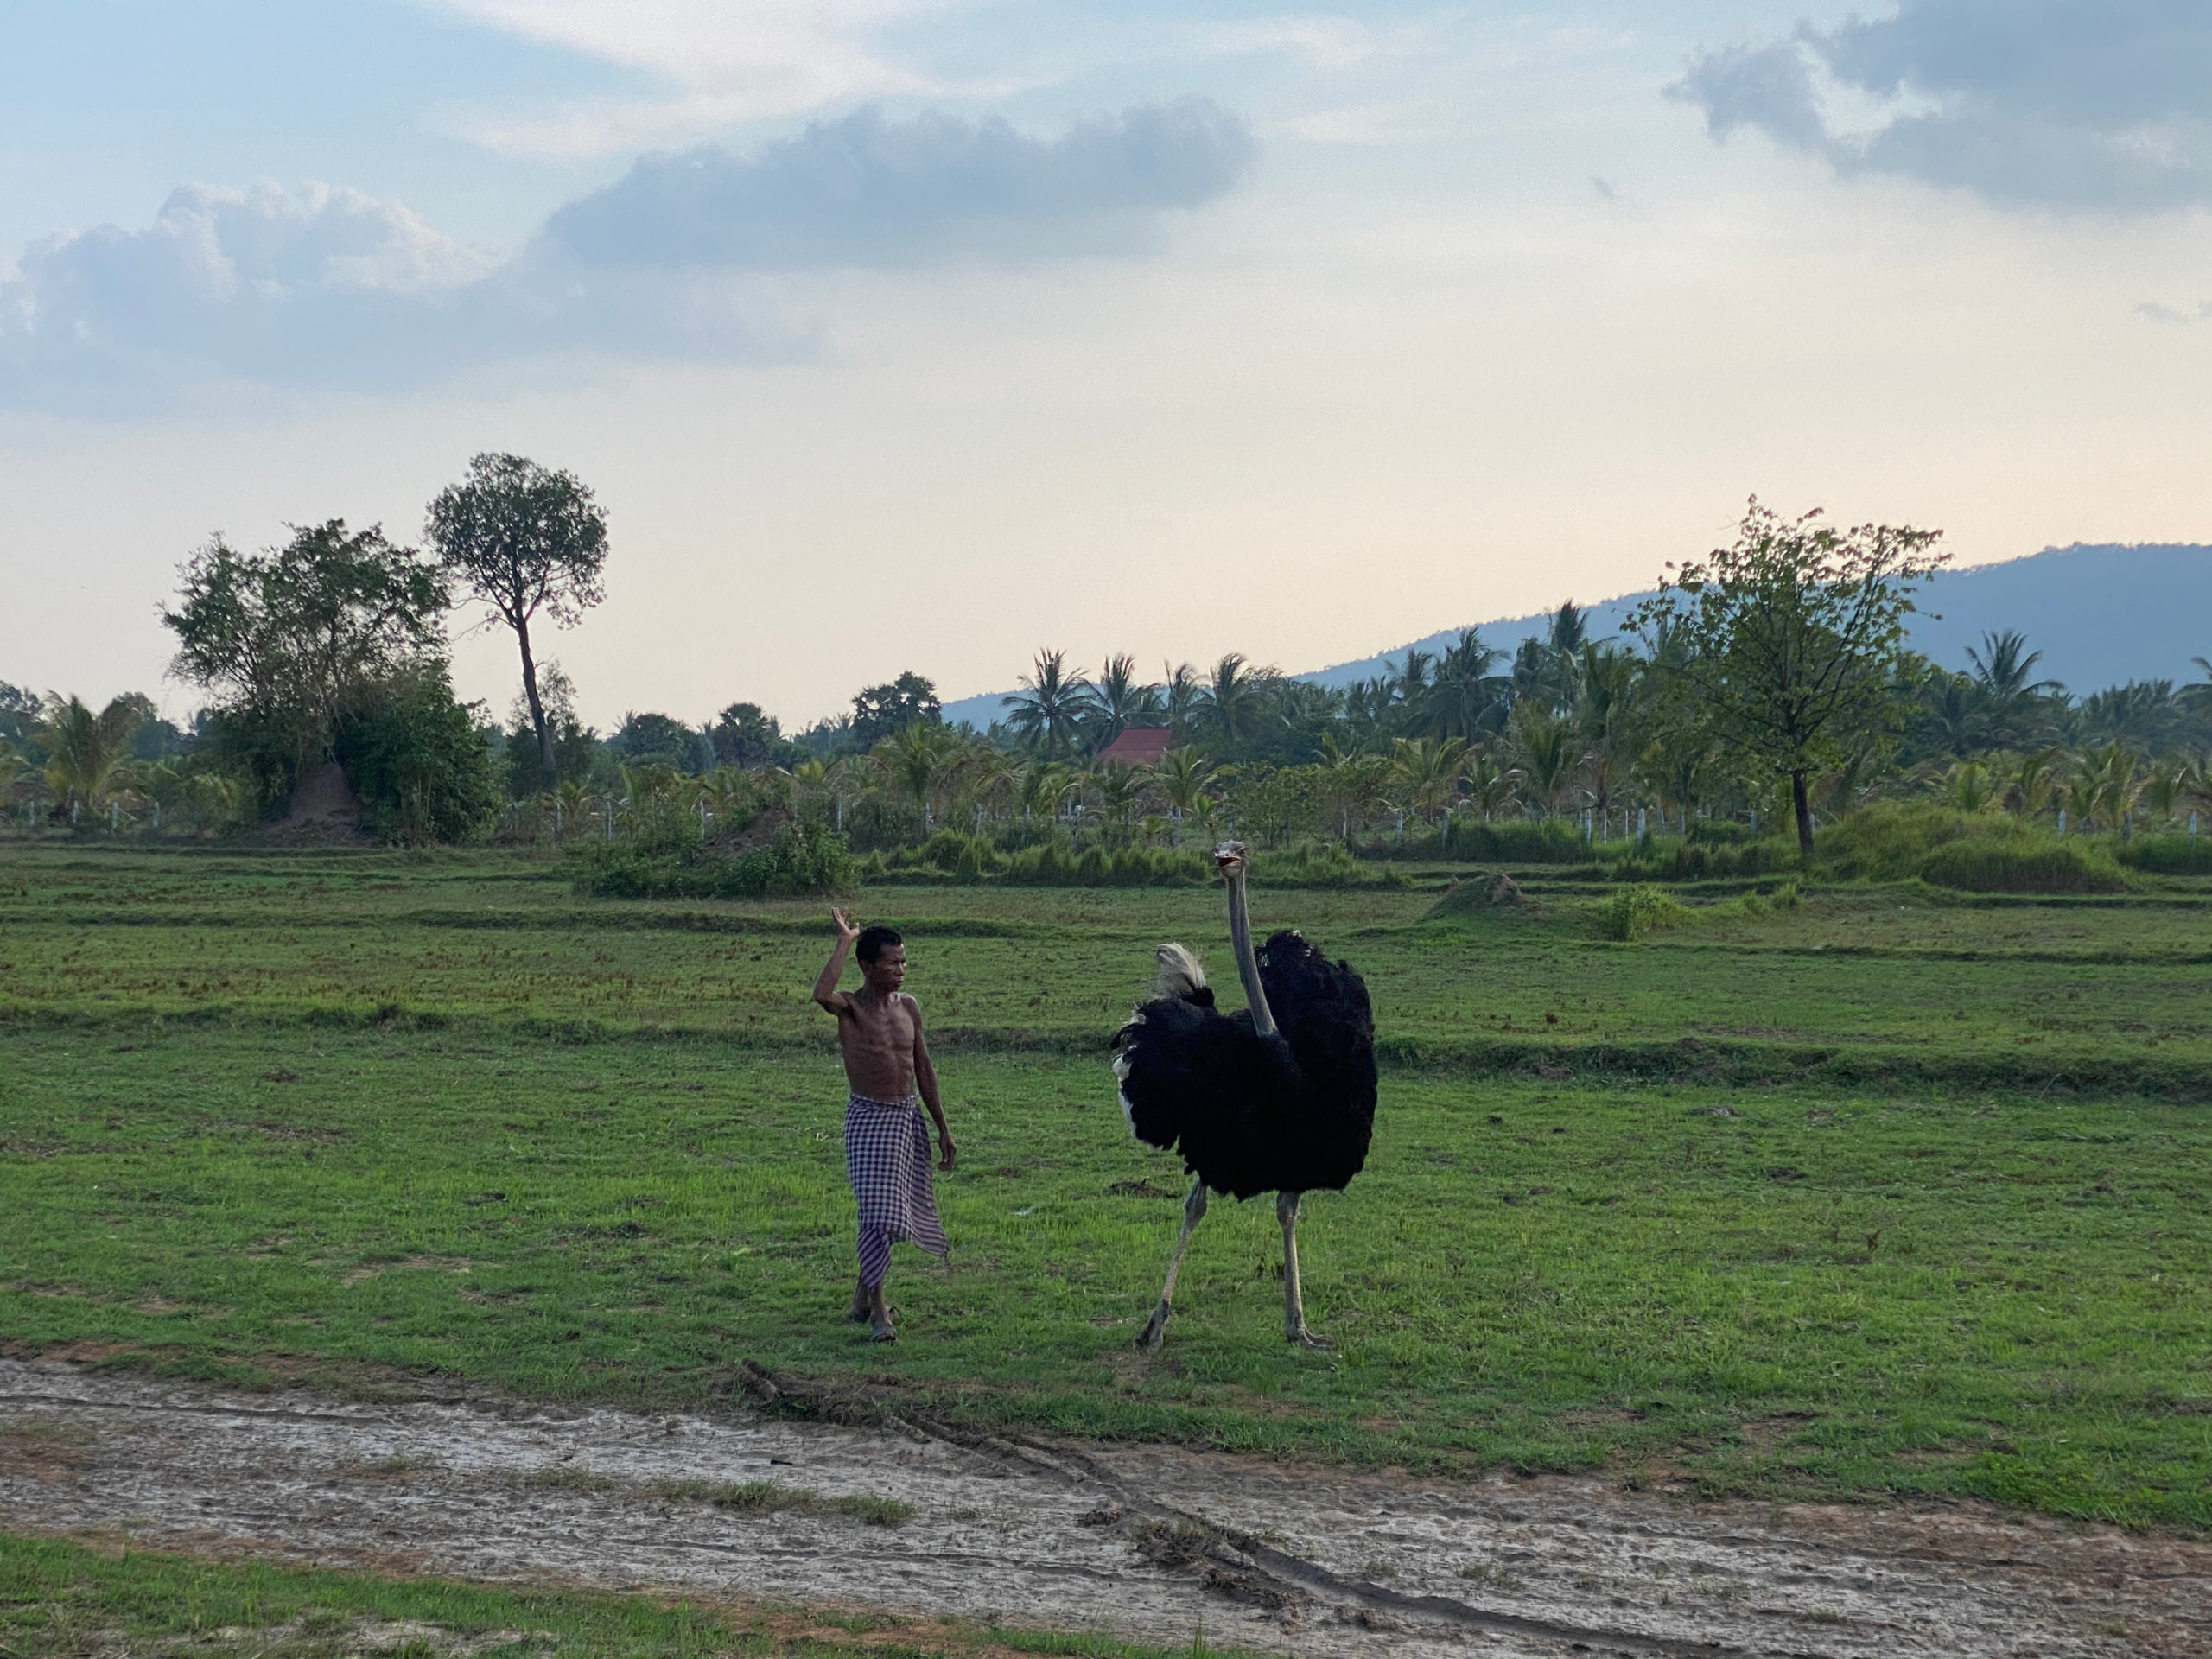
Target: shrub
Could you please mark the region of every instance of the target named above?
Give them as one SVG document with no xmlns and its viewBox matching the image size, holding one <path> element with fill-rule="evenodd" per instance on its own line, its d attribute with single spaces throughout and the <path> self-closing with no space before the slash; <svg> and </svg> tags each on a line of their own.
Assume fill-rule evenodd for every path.
<svg viewBox="0 0 2212 1659">
<path fill-rule="evenodd" d="M 1599 909 L 1602 936 L 1626 943 L 1650 931 L 1691 924 L 1697 920 L 1697 913 L 1655 886 L 1641 883 L 1622 887 Z"/>
<path fill-rule="evenodd" d="M 2179 835 L 2165 835 L 2137 838 L 2113 849 L 2115 858 L 2123 865 L 2152 874 L 2185 875 L 2212 874 L 2212 837 L 2199 837 Z"/>
<path fill-rule="evenodd" d="M 768 835 L 734 847 L 703 842 L 696 825 L 679 814 L 671 814 L 645 826 L 631 840 L 588 847 L 579 855 L 578 889 L 595 896 L 621 898 L 708 898 L 745 899 L 836 893 L 853 887 L 859 871 L 842 838 L 821 825 L 784 821 Z"/>
<path fill-rule="evenodd" d="M 1582 862 L 1589 858 L 1592 850 L 1577 827 L 1560 820 L 1471 823 L 1464 819 L 1453 821 L 1444 840 L 1444 850 L 1452 857 L 1526 864 L 1556 864 Z"/>
<path fill-rule="evenodd" d="M 1960 840 L 1937 849 L 1923 861 L 1919 873 L 1926 881 L 1953 889 L 1976 893 L 2107 893 L 2122 890 L 2126 883 L 2118 871 L 2075 845 L 2064 843 L 2024 844 L 2001 841 Z"/>
<path fill-rule="evenodd" d="M 334 736 L 334 754 L 367 807 L 365 825 L 385 841 L 410 846 L 480 840 L 495 820 L 502 795 L 494 758 L 469 709 L 455 701 L 443 668 L 435 665 L 417 673 L 393 677 L 365 709 L 341 721 Z"/>
</svg>

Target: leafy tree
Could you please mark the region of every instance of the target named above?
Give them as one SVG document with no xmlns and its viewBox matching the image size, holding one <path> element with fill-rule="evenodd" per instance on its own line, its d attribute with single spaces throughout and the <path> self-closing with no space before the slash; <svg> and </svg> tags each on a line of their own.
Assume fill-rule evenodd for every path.
<svg viewBox="0 0 2212 1659">
<path fill-rule="evenodd" d="M 1420 735 L 1454 737 L 1471 742 L 1485 728 L 1494 729 L 1503 715 L 1511 683 L 1492 673 L 1502 654 L 1483 642 L 1475 628 L 1464 629 L 1440 658 L 1434 677 L 1412 720 Z"/>
<path fill-rule="evenodd" d="M 885 739 L 915 723 L 941 724 L 941 703 L 932 681 L 909 670 L 900 673 L 894 681 L 863 690 L 853 698 L 854 712 L 844 739 L 863 750 L 871 749 Z"/>
<path fill-rule="evenodd" d="M 563 785 L 588 783 L 601 759 L 601 746 L 596 734 L 582 723 L 575 709 L 574 686 L 557 662 L 549 660 L 538 665 L 543 719 L 554 737 L 556 795 Z M 517 800 L 531 799 L 546 791 L 537 727 L 526 699 L 518 692 L 509 712 L 504 758 L 507 795 Z"/>
<path fill-rule="evenodd" d="M 367 826 L 386 841 L 410 846 L 473 841 L 481 836 L 494 821 L 501 795 L 493 753 L 471 709 L 454 699 L 443 661 L 434 660 L 395 677 L 385 687 L 387 695 L 342 721 L 334 746 L 335 756 L 369 807 Z"/>
<path fill-rule="evenodd" d="M 41 701 L 35 694 L 0 680 L 0 738 L 19 744 L 29 737 L 41 711 Z"/>
<path fill-rule="evenodd" d="M 627 765 L 652 763 L 680 773 L 696 773 L 707 769 L 700 765 L 701 734 L 672 716 L 655 712 L 626 712 L 611 742 Z"/>
<path fill-rule="evenodd" d="M 722 709 L 709 734 L 718 761 L 741 768 L 765 766 L 786 746 L 778 720 L 751 702 L 737 702 Z"/>
<path fill-rule="evenodd" d="M 523 687 L 536 737 L 546 788 L 557 782 L 556 729 L 547 717 L 532 651 L 531 624 L 542 613 L 561 627 L 574 626 L 604 598 L 602 575 L 607 550 L 607 518 L 585 485 L 566 471 L 550 470 L 518 455 L 486 453 L 473 458 L 464 481 L 442 490 L 429 506 L 427 534 L 447 576 L 516 633 L 521 657 Z"/>
<path fill-rule="evenodd" d="M 182 567 L 180 601 L 162 618 L 180 642 L 172 672 L 215 693 L 216 727 L 232 757 L 251 769 L 266 795 L 287 794 L 302 770 L 330 756 L 340 721 L 365 711 L 396 678 L 443 660 L 442 617 L 448 604 L 444 576 L 410 550 L 390 543 L 378 526 L 353 533 L 338 518 L 298 528 L 286 544 L 253 555 L 239 554 L 218 537 Z"/>
<path fill-rule="evenodd" d="M 97 714 L 78 697 L 54 696 L 51 710 L 36 728 L 39 740 L 47 753 L 42 779 L 55 798 L 60 811 L 91 810 L 105 804 L 118 785 L 130 782 L 124 764 L 130 759 L 130 741 L 143 720 L 144 697 L 129 695 L 115 698 Z"/>
<path fill-rule="evenodd" d="M 1801 851 L 1809 857 L 1815 846 L 1808 784 L 1813 777 L 1866 741 L 1893 729 L 1900 711 L 1896 681 L 1912 590 L 1945 561 L 1933 548 L 1940 531 L 1869 524 L 1840 531 L 1821 523 L 1818 511 L 1786 521 L 1752 498 L 1734 543 L 1670 571 L 1656 596 L 1639 608 L 1633 625 L 1678 636 L 1682 650 L 1669 662 L 1717 734 L 1757 769 L 1789 779 Z"/>
<path fill-rule="evenodd" d="M 1032 672 L 1019 677 L 1021 690 L 1002 699 L 1009 725 L 1032 742 L 1041 741 L 1049 757 L 1058 758 L 1093 701 L 1093 688 L 1081 669 L 1067 670 L 1065 652 L 1044 650 L 1038 653 Z"/>
<path fill-rule="evenodd" d="M 1172 813 L 1173 844 L 1179 848 L 1185 821 L 1199 814 L 1221 774 L 1220 769 L 1210 763 L 1199 750 L 1187 746 L 1168 749 L 1154 769 L 1154 786 Z"/>
<path fill-rule="evenodd" d="M 1465 766 L 1467 748 L 1462 740 L 1449 738 L 1395 739 L 1389 764 L 1390 779 L 1402 791 L 1402 798 L 1420 818 L 1433 820 L 1450 799 Z"/>
<path fill-rule="evenodd" d="M 1555 812 L 1581 757 L 1577 726 L 1570 716 L 1554 711 L 1542 699 L 1532 698 L 1516 705 L 1510 732 L 1520 771 L 1529 793 L 1545 815 Z"/>
<path fill-rule="evenodd" d="M 956 735 L 940 725 L 916 721 L 907 724 L 878 747 L 870 758 L 887 785 L 912 799 L 921 811 L 925 836 L 930 831 L 937 794 L 952 765 Z"/>
</svg>

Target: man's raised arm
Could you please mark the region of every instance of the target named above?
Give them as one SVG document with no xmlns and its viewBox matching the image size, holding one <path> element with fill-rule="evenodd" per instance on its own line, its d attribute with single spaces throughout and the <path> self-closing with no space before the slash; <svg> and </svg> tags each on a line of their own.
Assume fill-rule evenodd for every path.
<svg viewBox="0 0 2212 1659">
<path fill-rule="evenodd" d="M 849 1007 L 845 994 L 837 989 L 849 953 L 860 932 L 842 910 L 833 908 L 831 914 L 837 934 L 831 954 L 814 988 L 813 1001 L 834 1014 L 842 1014 Z"/>
</svg>

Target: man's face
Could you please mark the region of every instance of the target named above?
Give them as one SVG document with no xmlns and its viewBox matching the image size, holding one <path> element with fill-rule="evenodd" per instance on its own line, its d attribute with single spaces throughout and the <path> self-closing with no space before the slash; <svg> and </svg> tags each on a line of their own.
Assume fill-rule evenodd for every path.
<svg viewBox="0 0 2212 1659">
<path fill-rule="evenodd" d="M 879 993 L 895 992 L 901 988 L 906 970 L 906 953 L 903 944 L 888 946 L 872 962 L 861 964 L 864 978 L 869 987 Z"/>
</svg>

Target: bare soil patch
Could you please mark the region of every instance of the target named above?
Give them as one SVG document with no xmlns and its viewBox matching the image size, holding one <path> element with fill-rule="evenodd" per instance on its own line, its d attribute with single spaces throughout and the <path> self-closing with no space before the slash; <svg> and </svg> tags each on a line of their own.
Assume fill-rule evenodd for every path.
<svg viewBox="0 0 2212 1659">
<path fill-rule="evenodd" d="M 840 1426 L 753 1413 L 656 1416 L 442 1400 L 364 1402 L 299 1390 L 251 1394 L 95 1372 L 53 1360 L 0 1360 L 0 1523 L 16 1531 L 126 1538 L 143 1548 L 493 1581 L 666 1591 L 805 1608 L 969 1618 L 1181 1644 L 1200 1629 L 1212 1644 L 1304 1655 L 1859 1654 L 2212 1655 L 2212 1543 L 2024 1517 L 1974 1504 L 1856 1507 L 1686 1503 L 1586 1478 L 1503 1477 L 1469 1483 L 1274 1463 L 1160 1446 L 1076 1446 L 942 1437 L 918 1425 Z"/>
</svg>

